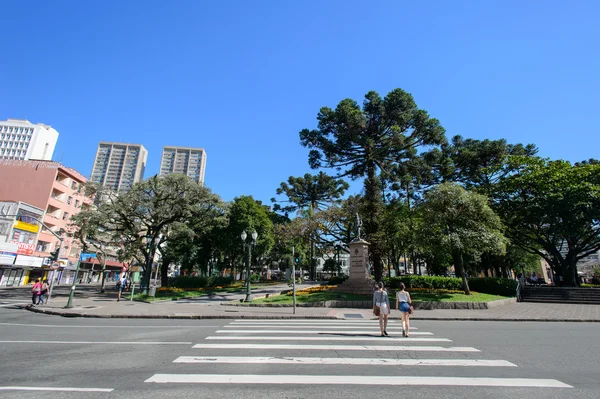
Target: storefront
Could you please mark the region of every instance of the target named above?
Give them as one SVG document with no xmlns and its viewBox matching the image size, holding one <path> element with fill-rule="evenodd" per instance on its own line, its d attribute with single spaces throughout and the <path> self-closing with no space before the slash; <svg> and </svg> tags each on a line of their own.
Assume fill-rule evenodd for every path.
<svg viewBox="0 0 600 399">
<path fill-rule="evenodd" d="M 18 250 L 18 246 L 15 244 L 4 244 L 0 244 L 0 286 L 8 287 L 21 285 L 24 273 L 23 268 L 16 268 L 14 265 Z"/>
</svg>

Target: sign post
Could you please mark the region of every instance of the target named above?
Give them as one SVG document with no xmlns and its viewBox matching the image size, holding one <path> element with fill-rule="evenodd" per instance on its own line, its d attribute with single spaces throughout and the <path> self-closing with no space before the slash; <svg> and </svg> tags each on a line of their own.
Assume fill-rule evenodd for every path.
<svg viewBox="0 0 600 399">
<path fill-rule="evenodd" d="M 48 297 L 46 303 L 50 303 L 49 302 L 52 296 L 52 291 L 54 284 L 54 280 L 55 274 L 59 267 L 60 267 L 60 263 L 58 261 L 59 256 L 60 258 L 60 253 L 62 249 L 63 241 L 63 239 L 60 239 L 60 241 L 58 251 L 58 255 L 56 261 L 51 264 L 52 273 L 50 281 L 50 284 L 48 292 Z"/>
</svg>

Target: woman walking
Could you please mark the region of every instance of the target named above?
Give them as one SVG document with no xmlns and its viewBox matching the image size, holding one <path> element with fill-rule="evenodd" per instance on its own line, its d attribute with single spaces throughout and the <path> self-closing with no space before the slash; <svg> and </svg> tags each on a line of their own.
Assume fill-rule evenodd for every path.
<svg viewBox="0 0 600 399">
<path fill-rule="evenodd" d="M 42 289 L 42 285 L 40 282 L 40 278 L 36 279 L 31 291 L 32 295 L 32 306 L 35 306 L 37 303 L 37 301 Z"/>
<path fill-rule="evenodd" d="M 405 337 L 409 337 L 409 333 L 410 323 L 409 319 L 412 308 L 411 303 L 412 303 L 411 298 L 409 293 L 405 291 L 405 287 L 404 283 L 400 283 L 400 291 L 396 295 L 396 305 L 397 309 L 401 312 L 402 326 L 402 335 Z"/>
<path fill-rule="evenodd" d="M 383 283 L 379 282 L 381 283 L 377 283 L 377 290 L 373 294 L 374 314 L 379 317 L 379 323 L 381 334 L 381 336 L 388 336 L 387 329 L 388 316 L 390 312 L 390 306 L 388 294 L 383 288 Z"/>
<path fill-rule="evenodd" d="M 44 299 L 44 295 L 47 295 L 49 288 L 48 281 L 49 280 L 45 279 L 42 284 L 40 293 L 39 295 L 37 304 L 39 305 L 45 303 L 47 303 L 47 299 L 48 298 Z"/>
</svg>

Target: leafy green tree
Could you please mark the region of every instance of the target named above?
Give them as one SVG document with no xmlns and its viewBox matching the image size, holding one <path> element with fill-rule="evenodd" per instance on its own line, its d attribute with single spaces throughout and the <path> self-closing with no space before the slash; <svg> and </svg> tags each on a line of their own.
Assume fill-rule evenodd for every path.
<svg viewBox="0 0 600 399">
<path fill-rule="evenodd" d="M 199 185 L 183 175 L 174 174 L 161 177 L 155 176 L 135 184 L 128 192 L 117 195 L 107 189 L 97 186 L 88 186 L 89 191 L 94 193 L 99 204 L 95 211 L 101 214 L 98 218 L 98 228 L 110 235 L 113 241 L 118 241 L 120 245 L 119 253 L 122 260 L 136 258 L 144 270 L 144 285 L 148 288 L 152 269 L 147 267 L 156 252 L 169 238 L 168 230 L 171 225 L 204 218 L 206 223 L 212 223 L 224 205 L 220 198 L 205 187 Z M 144 241 L 145 236 L 151 240 L 148 246 Z"/>
<path fill-rule="evenodd" d="M 461 135 L 453 136 L 451 143 L 443 146 L 443 151 L 449 158 L 451 162 L 444 170 L 447 180 L 460 182 L 468 189 L 473 189 L 490 198 L 494 198 L 494 188 L 498 182 L 516 171 L 516 164 L 507 162 L 510 156 L 520 156 L 529 157 L 534 156 L 539 150 L 532 144 L 508 144 L 505 139 L 489 140 L 464 139 Z"/>
<path fill-rule="evenodd" d="M 268 210 L 261 202 L 256 200 L 250 196 L 241 196 L 235 198 L 233 202 L 229 204 L 229 222 L 223 233 L 223 240 L 221 244 L 224 250 L 232 260 L 237 259 L 245 259 L 240 236 L 243 230 L 249 235 L 255 230 L 258 234 L 257 243 L 252 252 L 254 260 L 259 259 L 268 254 L 275 241 L 273 235 L 273 225 Z"/>
<path fill-rule="evenodd" d="M 585 162 L 574 166 L 564 160 L 553 161 L 537 158 L 515 157 L 510 160 L 519 171 L 500 182 L 495 206 L 507 226 L 507 234 L 514 243 L 529 252 L 540 256 L 545 259 L 564 285 L 578 286 L 577 261 L 600 250 L 600 164 Z"/>
<path fill-rule="evenodd" d="M 488 205 L 488 199 L 484 196 L 466 190 L 457 184 L 449 183 L 443 183 L 425 194 L 425 200 L 421 207 L 423 222 L 421 229 L 421 240 L 431 248 L 440 247 L 452 255 L 456 276 L 462 278 L 465 293 L 470 294 L 465 267 L 465 258 L 476 259 L 486 252 L 499 254 L 504 253 L 507 241 L 502 232 L 503 227 L 500 219 Z"/>
<path fill-rule="evenodd" d="M 307 173 L 302 177 L 289 177 L 288 182 L 282 182 L 280 186 L 276 191 L 278 195 L 285 195 L 289 204 L 281 209 L 279 204 L 275 204 L 275 210 L 282 210 L 287 214 L 301 209 L 308 210 L 309 217 L 313 217 L 314 213 L 321 209 L 331 205 L 340 199 L 349 186 L 343 179 L 336 179 L 322 172 L 315 176 Z M 318 239 L 314 234 L 309 236 L 309 244 L 310 252 L 309 256 L 310 274 L 312 280 L 316 279 L 316 268 L 315 249 Z"/>
<path fill-rule="evenodd" d="M 302 145 L 311 149 L 309 156 L 309 165 L 313 168 L 327 167 L 338 170 L 338 177 L 348 176 L 353 179 L 364 178 L 366 207 L 363 214 L 365 231 L 371 244 L 370 251 L 376 279 L 381 280 L 383 269 L 383 255 L 381 249 L 384 239 L 381 229 L 383 206 L 380 172 L 388 173 L 391 166 L 413 156 L 419 146 L 438 145 L 444 141 L 444 130 L 436 119 L 430 118 L 426 111 L 417 108 L 412 96 L 401 89 L 395 89 L 382 98 L 374 90 L 366 94 L 362 109 L 353 99 L 342 100 L 334 110 L 323 106 L 318 115 L 318 128 L 314 130 L 304 129 L 299 133 Z"/>
<path fill-rule="evenodd" d="M 338 261 L 332 258 L 330 258 L 325 260 L 323 267 L 323 272 L 332 273 L 332 275 L 341 274 L 342 270 L 341 266 Z"/>
</svg>

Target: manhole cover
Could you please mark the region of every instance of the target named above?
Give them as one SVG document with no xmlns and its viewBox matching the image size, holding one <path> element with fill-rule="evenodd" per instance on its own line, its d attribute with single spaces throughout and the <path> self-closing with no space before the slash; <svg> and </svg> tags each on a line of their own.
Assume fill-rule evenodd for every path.
<svg viewBox="0 0 600 399">
<path fill-rule="evenodd" d="M 354 313 L 348 313 L 343 315 L 345 316 L 343 317 L 348 318 L 363 318 L 363 316 L 362 314 Z"/>
</svg>

